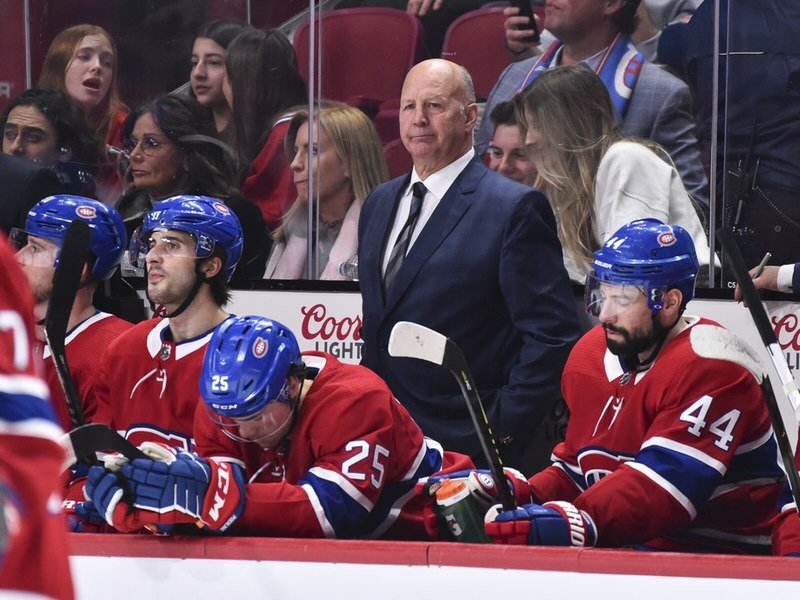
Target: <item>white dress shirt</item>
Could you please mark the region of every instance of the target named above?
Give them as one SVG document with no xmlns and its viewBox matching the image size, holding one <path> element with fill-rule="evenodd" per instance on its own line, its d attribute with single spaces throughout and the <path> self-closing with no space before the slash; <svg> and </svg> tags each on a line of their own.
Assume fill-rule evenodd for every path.
<svg viewBox="0 0 800 600">
<path fill-rule="evenodd" d="M 442 169 L 428 176 L 426 180 L 422 181 L 415 168 L 412 171 L 410 183 L 400 200 L 389 235 L 384 254 L 381 273 L 385 273 L 392 250 L 409 215 L 412 195 L 412 186 L 421 180 L 427 189 L 416 225 L 412 234 L 408 248 L 409 252 L 413 245 L 434 211 L 453 183 L 476 154 L 471 146 L 466 153 Z"/>
</svg>

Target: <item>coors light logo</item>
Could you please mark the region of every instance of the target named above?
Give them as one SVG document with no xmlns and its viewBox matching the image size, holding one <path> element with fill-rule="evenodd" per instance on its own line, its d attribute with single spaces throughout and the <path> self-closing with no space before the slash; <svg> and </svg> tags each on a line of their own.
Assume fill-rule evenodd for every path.
<svg viewBox="0 0 800 600">
<path fill-rule="evenodd" d="M 794 305 L 789 307 L 789 311 L 783 314 L 773 315 L 770 318 L 779 344 L 785 355 L 790 370 L 794 371 L 800 369 L 800 318 L 794 310 L 798 307 Z"/>
<path fill-rule="evenodd" d="M 325 304 L 319 303 L 311 306 L 302 306 L 301 311 L 303 318 L 301 331 L 304 339 L 314 343 L 314 350 L 326 352 L 340 359 L 359 363 L 362 355 L 362 343 L 360 333 L 362 322 L 361 316 L 337 318 L 328 314 L 328 310 Z"/>
</svg>

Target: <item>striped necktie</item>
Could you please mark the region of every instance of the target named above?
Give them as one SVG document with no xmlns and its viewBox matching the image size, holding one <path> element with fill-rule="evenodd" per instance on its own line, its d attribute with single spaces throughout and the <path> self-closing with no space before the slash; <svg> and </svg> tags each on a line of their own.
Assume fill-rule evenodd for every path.
<svg viewBox="0 0 800 600">
<path fill-rule="evenodd" d="M 422 182 L 417 182 L 412 187 L 412 198 L 409 213 L 407 220 L 403 226 L 392 250 L 386 269 L 384 276 L 384 289 L 387 293 L 404 260 L 409 248 L 412 235 L 421 210 L 422 203 L 427 192 L 426 188 Z"/>
</svg>

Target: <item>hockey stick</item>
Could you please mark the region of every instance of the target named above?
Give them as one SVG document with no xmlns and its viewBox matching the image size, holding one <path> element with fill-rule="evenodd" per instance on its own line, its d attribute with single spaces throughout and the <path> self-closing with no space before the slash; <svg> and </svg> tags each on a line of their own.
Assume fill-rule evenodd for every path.
<svg viewBox="0 0 800 600">
<path fill-rule="evenodd" d="M 113 452 L 118 452 L 130 460 L 141 458 L 148 458 L 145 454 L 115 430 L 105 424 L 95 423 L 77 427 L 63 436 L 62 441 L 66 454 L 65 463 L 62 470 L 69 468 L 80 459 L 91 465 L 97 462 L 96 452 L 100 451 Z"/>
<path fill-rule="evenodd" d="M 740 251 L 731 231 L 722 227 L 716 232 L 741 290 L 749 311 L 763 343 L 766 347 L 772 363 L 778 375 L 783 388 L 797 416 L 800 405 L 800 395 L 788 367 L 774 331 L 771 325 L 765 308 L 751 279 Z M 768 375 L 764 372 L 760 381 L 761 388 L 769 410 L 778 445 L 797 510 L 800 511 L 800 479 L 786 428 Z"/>
<path fill-rule="evenodd" d="M 67 363 L 65 351 L 65 339 L 70 315 L 89 253 L 90 233 L 88 225 L 80 219 L 76 219 L 70 224 L 60 250 L 58 262 L 53 279 L 53 289 L 49 301 L 45 321 L 45 335 L 65 398 L 72 422 L 76 427 L 85 424 L 81 403 Z"/>
<path fill-rule="evenodd" d="M 391 332 L 388 347 L 389 354 L 394 357 L 415 358 L 446 367 L 456 379 L 464 397 L 485 457 L 488 462 L 492 476 L 497 483 L 499 497 L 504 510 L 513 510 L 515 506 L 514 499 L 507 485 L 500 454 L 471 374 L 462 351 L 451 339 L 431 329 L 412 322 L 402 321 L 395 324 Z"/>
</svg>

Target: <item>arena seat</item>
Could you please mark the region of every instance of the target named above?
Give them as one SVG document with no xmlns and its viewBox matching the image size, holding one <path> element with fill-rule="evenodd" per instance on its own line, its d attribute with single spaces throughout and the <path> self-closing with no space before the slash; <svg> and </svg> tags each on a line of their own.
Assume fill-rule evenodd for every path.
<svg viewBox="0 0 800 600">
<path fill-rule="evenodd" d="M 503 24 L 505 20 L 502 7 L 490 7 L 468 12 L 455 20 L 447 30 L 443 44 L 442 57 L 465 67 L 472 76 L 477 97 L 480 102 L 487 98 L 495 82 L 510 61 L 510 56 L 504 45 L 504 31 Z"/>
<path fill-rule="evenodd" d="M 377 113 L 382 102 L 388 99 L 398 100 L 406 73 L 417 60 L 422 49 L 422 31 L 419 19 L 400 10 L 383 8 L 358 8 L 337 10 L 321 14 L 321 27 L 316 28 L 317 46 L 321 35 L 322 76 L 321 93 L 324 98 L 346 102 L 363 110 L 372 117 Z M 301 74 L 308 82 L 310 29 L 307 21 L 297 29 L 293 42 L 298 58 Z"/>
</svg>

